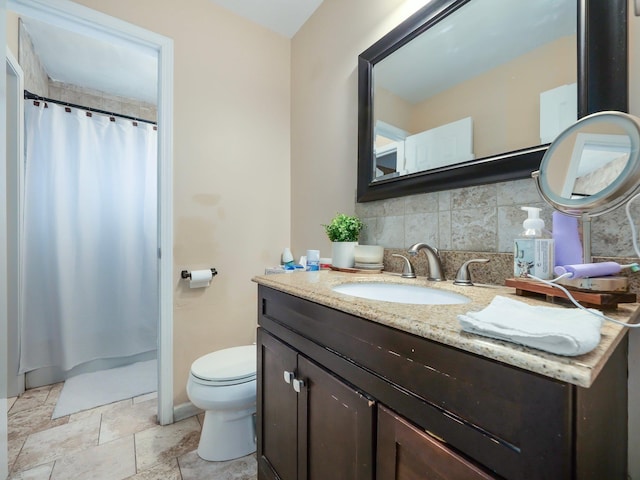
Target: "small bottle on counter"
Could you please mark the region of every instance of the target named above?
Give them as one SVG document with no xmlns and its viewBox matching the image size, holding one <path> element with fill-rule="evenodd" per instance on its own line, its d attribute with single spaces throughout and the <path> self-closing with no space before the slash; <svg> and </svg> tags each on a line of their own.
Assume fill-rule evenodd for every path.
<svg viewBox="0 0 640 480">
<path fill-rule="evenodd" d="M 306 268 L 307 271 L 318 271 L 320 268 L 320 250 L 307 250 L 306 261 L 307 259 Z"/>
<path fill-rule="evenodd" d="M 281 259 L 282 259 L 282 265 L 287 266 L 293 266 L 294 264 L 294 260 L 293 256 L 289 247 L 285 247 L 283 251 Z"/>
</svg>

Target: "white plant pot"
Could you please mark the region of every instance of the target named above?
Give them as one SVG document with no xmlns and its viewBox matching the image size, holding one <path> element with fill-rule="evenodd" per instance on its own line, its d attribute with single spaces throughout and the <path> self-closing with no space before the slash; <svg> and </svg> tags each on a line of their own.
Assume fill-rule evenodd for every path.
<svg viewBox="0 0 640 480">
<path fill-rule="evenodd" d="M 359 242 L 332 242 L 332 265 L 337 268 L 354 268 L 354 248 Z"/>
</svg>

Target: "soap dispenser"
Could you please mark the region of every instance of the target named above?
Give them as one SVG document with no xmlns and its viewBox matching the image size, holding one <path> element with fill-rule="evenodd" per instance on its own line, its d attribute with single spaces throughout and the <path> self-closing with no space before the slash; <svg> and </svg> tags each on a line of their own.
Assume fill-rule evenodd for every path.
<svg viewBox="0 0 640 480">
<path fill-rule="evenodd" d="M 553 278 L 554 258 L 554 241 L 550 233 L 545 228 L 544 220 L 540 218 L 540 208 L 534 207 L 521 207 L 521 209 L 528 212 L 528 217 L 523 223 L 523 231 L 520 235 L 514 242 L 514 277 L 526 277 L 528 273 L 542 279 L 549 279 Z"/>
</svg>

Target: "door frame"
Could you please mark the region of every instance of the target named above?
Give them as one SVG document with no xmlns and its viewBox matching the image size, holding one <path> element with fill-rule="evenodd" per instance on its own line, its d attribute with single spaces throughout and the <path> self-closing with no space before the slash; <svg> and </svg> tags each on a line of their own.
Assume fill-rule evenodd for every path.
<svg viewBox="0 0 640 480">
<path fill-rule="evenodd" d="M 158 235 L 159 246 L 158 303 L 159 309 L 158 340 L 158 422 L 162 425 L 173 423 L 173 218 L 173 40 L 169 38 L 67 0 L 6 0 L 6 9 L 32 18 L 86 35 L 111 41 L 116 41 L 132 47 L 150 50 L 158 55 Z"/>
<path fill-rule="evenodd" d="M 21 319 L 22 315 L 20 298 L 22 293 L 21 269 L 22 253 L 22 234 L 21 229 L 23 214 L 24 170 L 24 145 L 23 141 L 24 127 L 24 103 L 23 99 L 24 81 L 23 72 L 17 60 L 7 46 L 6 50 L 6 102 L 7 158 L 6 167 L 7 183 L 6 187 L 8 204 L 16 207 L 7 210 L 7 278 L 12 280 L 7 283 L 7 313 L 8 319 Z M 14 397 L 25 391 L 25 374 L 16 374 L 19 364 L 20 346 L 19 326 L 20 320 L 7 322 L 7 397 Z"/>
<path fill-rule="evenodd" d="M 0 198 L 0 332 L 0 363 L 5 364 L 1 361 L 7 357 L 7 316 L 8 312 L 7 305 L 8 278 L 7 273 L 7 196 L 3 194 Z M 0 368 L 0 479 L 5 479 L 8 475 L 8 442 L 7 419 L 7 368 Z M 0 185 L 6 186 L 6 75 L 0 75 L 0 133 L 0 180 Z M 0 51 L 5 52 L 6 48 L 6 0 L 0 0 Z"/>
</svg>

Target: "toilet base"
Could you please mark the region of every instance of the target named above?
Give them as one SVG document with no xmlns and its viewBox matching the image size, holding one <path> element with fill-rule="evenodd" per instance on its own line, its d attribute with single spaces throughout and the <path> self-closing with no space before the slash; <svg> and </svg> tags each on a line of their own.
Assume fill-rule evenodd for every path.
<svg viewBox="0 0 640 480">
<path fill-rule="evenodd" d="M 239 458 L 250 454 L 256 451 L 255 411 L 255 407 L 244 411 L 236 411 L 230 414 L 225 412 L 206 411 L 197 453 L 200 458 L 207 461 L 224 461 Z"/>
</svg>

